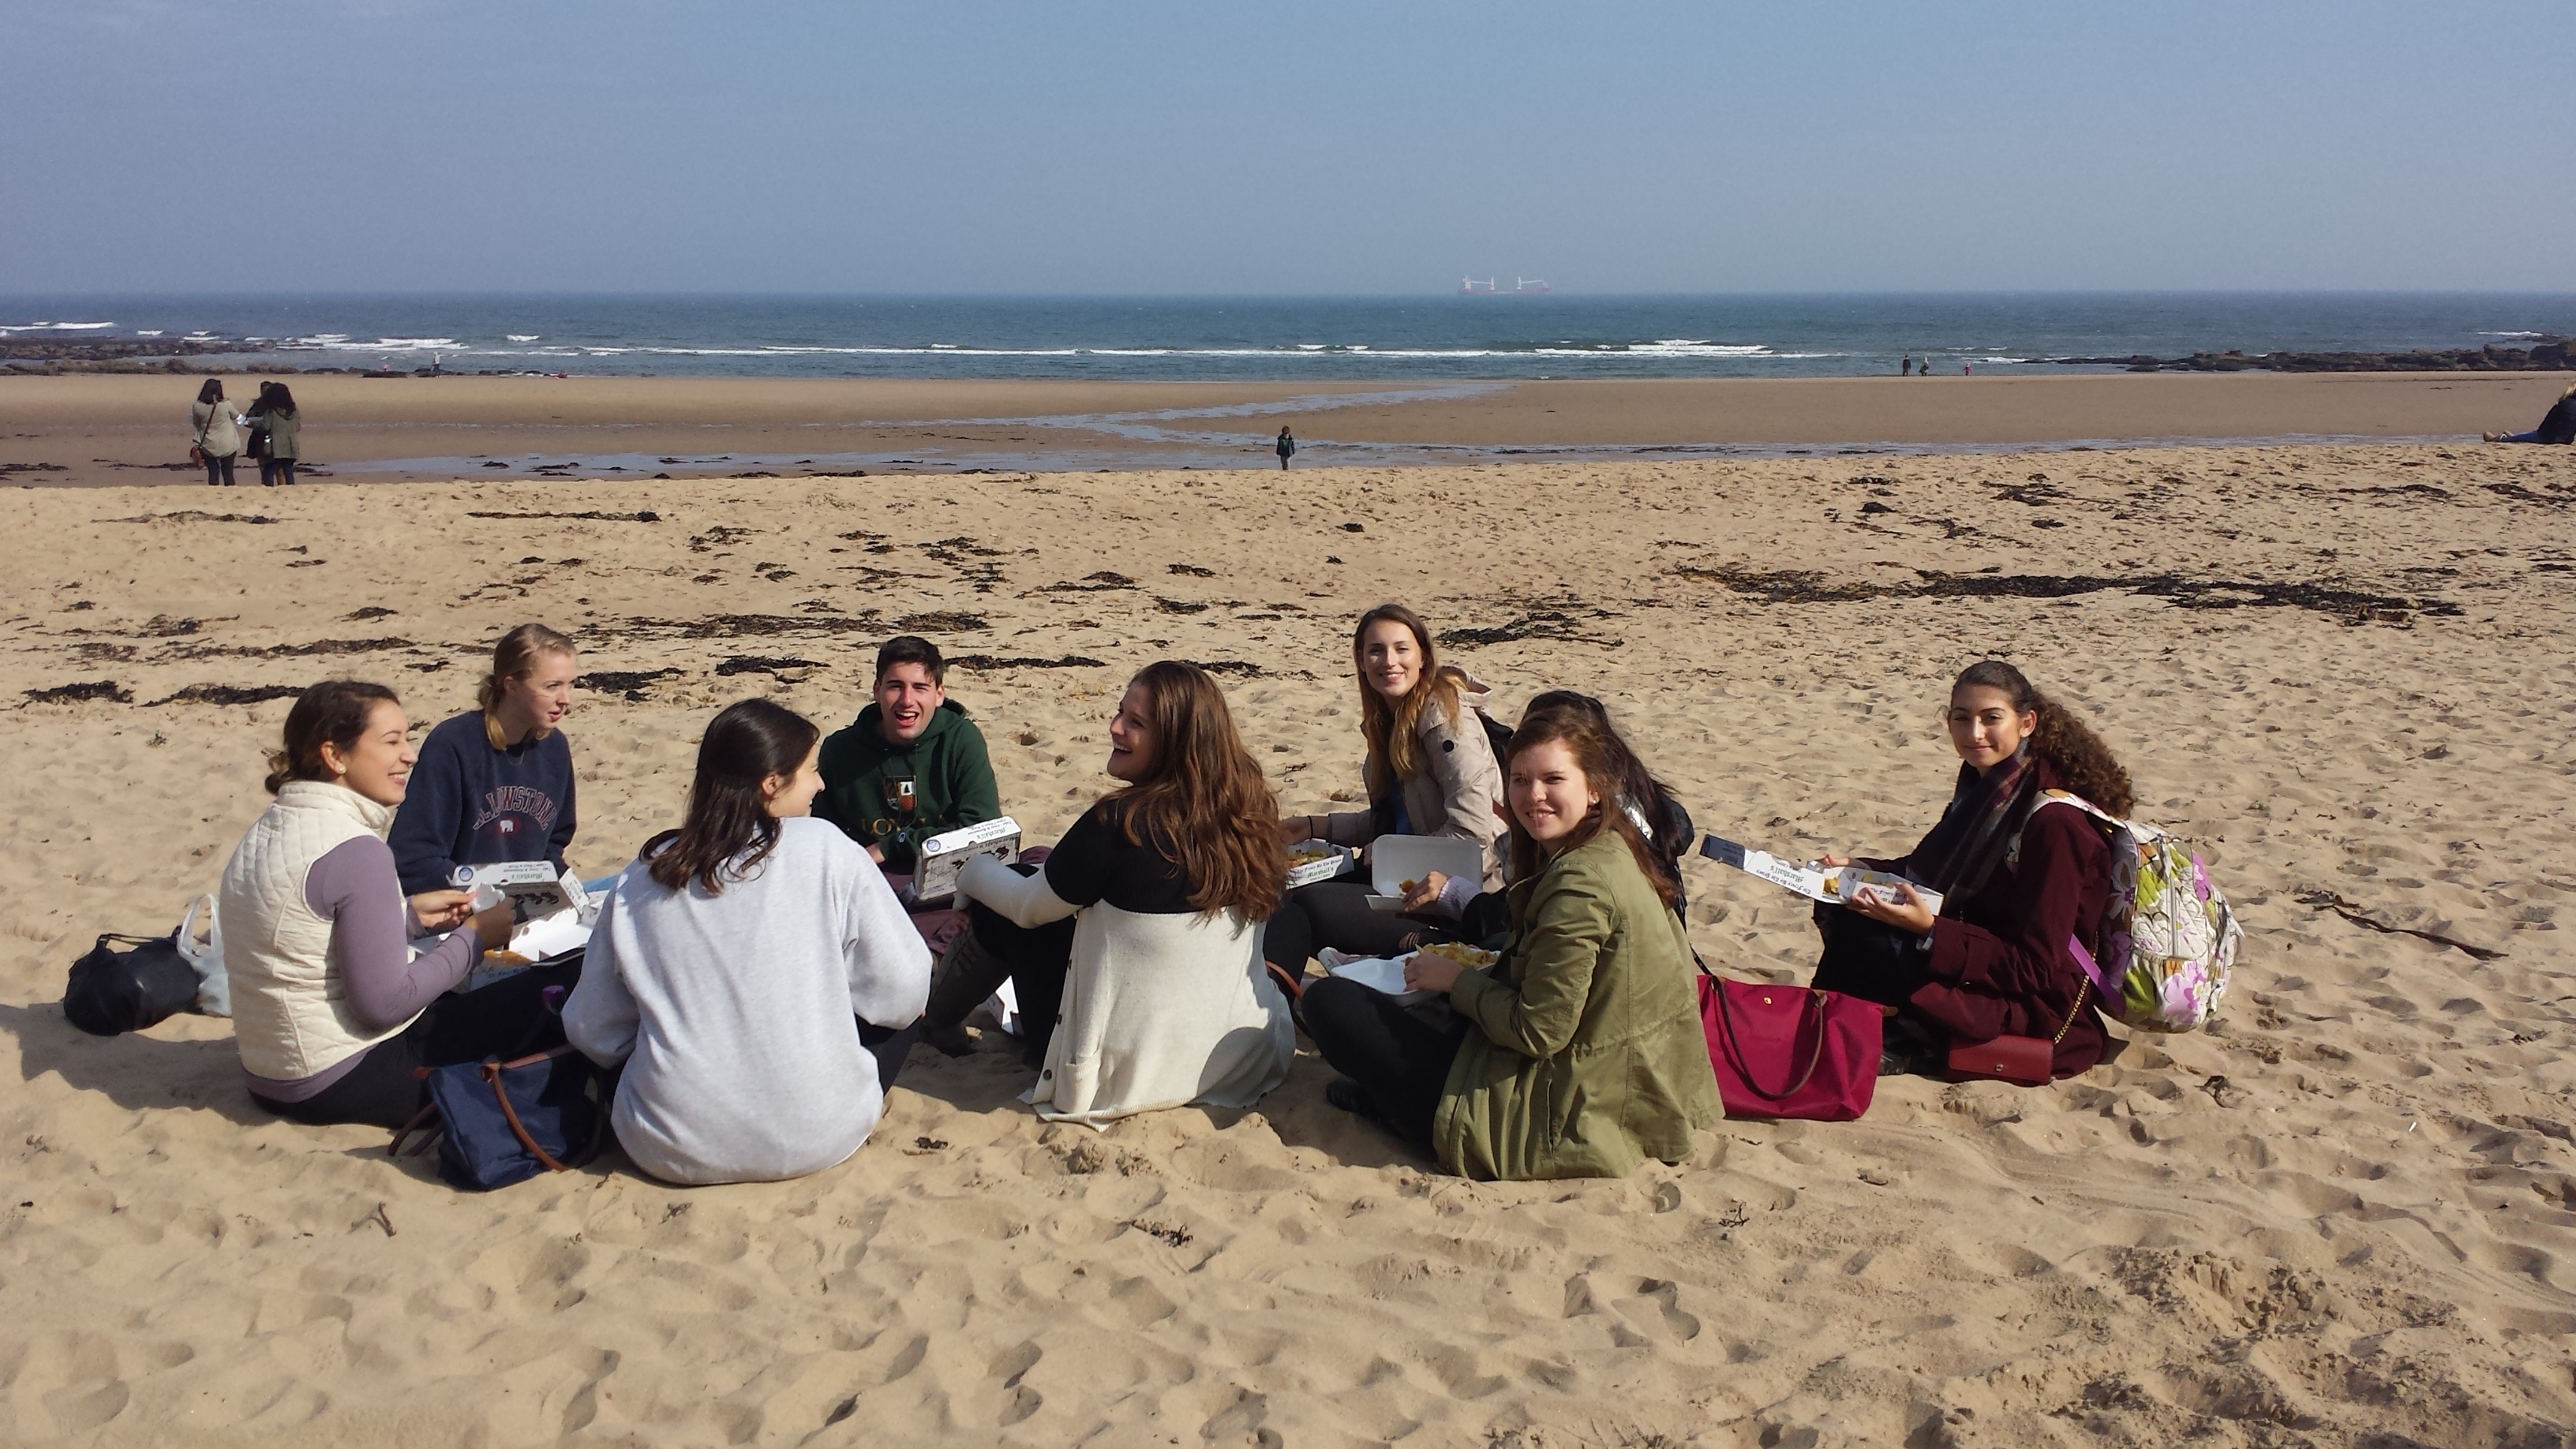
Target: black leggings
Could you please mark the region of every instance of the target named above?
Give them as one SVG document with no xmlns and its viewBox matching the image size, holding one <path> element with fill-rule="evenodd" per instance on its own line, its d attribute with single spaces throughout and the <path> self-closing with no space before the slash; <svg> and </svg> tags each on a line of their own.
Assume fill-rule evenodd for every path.
<svg viewBox="0 0 2576 1449">
<path fill-rule="evenodd" d="M 400 1129 L 430 1102 L 422 1069 L 495 1057 L 510 1058 L 550 1049 L 565 1042 L 558 1001 L 550 1004 L 545 997 L 549 987 L 568 991 L 579 982 L 580 962 L 563 965 L 533 968 L 462 995 L 442 995 L 398 1035 L 367 1048 L 349 1071 L 318 1094 L 296 1102 L 277 1102 L 253 1094 L 253 1101 L 276 1116 L 312 1125 L 356 1123 Z"/>
<path fill-rule="evenodd" d="M 205 453 L 203 459 L 209 485 L 222 486 L 231 486 L 235 483 L 234 470 L 236 455 Z"/>
<path fill-rule="evenodd" d="M 1383 993 L 1349 980 L 1329 978 L 1310 983 L 1299 1000 L 1306 1030 L 1329 1065 L 1360 1084 L 1375 1115 L 1417 1146 L 1431 1148 L 1436 1112 L 1453 1060 L 1474 1024 L 1453 1011 L 1432 1024 Z"/>
<path fill-rule="evenodd" d="M 1288 891 L 1280 909 L 1265 923 L 1264 958 L 1294 974 L 1302 971 L 1307 960 L 1326 946 L 1366 956 L 1391 956 L 1408 948 L 1407 937 L 1417 938 L 1412 944 L 1458 939 L 1454 925 L 1369 907 L 1367 885 L 1336 879 Z"/>
<path fill-rule="evenodd" d="M 1033 928 L 1020 927 L 981 902 L 968 901 L 969 928 L 979 945 L 1009 967 L 1019 1016 L 1023 1053 L 1028 1061 L 1042 1063 L 1054 1029 L 1059 1024 L 1075 925 L 1072 917 Z"/>
</svg>

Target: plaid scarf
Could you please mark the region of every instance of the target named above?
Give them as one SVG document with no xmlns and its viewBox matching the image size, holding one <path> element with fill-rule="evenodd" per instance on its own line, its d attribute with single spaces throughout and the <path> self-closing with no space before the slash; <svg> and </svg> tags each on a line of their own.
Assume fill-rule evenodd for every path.
<svg viewBox="0 0 2576 1449">
<path fill-rule="evenodd" d="M 2037 798 L 2040 783 L 2036 760 L 2026 740 L 2010 759 L 1985 776 L 1963 763 L 1952 800 L 1938 823 L 1918 847 L 1910 863 L 1919 882 L 1944 894 L 1944 914 L 1955 914 L 1954 906 L 1971 898 L 1984 888 Z"/>
</svg>

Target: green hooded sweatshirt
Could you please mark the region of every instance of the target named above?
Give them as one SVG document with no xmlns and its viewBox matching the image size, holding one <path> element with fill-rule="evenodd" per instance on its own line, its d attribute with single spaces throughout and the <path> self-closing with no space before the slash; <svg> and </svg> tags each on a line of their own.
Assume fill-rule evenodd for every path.
<svg viewBox="0 0 2576 1449">
<path fill-rule="evenodd" d="M 935 712 L 920 738 L 902 745 L 888 743 L 881 729 L 882 709 L 871 702 L 850 725 L 829 735 L 821 745 L 818 766 L 825 787 L 813 804 L 813 815 L 833 823 L 859 844 L 881 848 L 887 872 L 904 873 L 914 869 L 916 844 L 921 838 L 999 817 L 998 789 L 983 737 L 961 704 L 949 699 Z M 914 791 L 912 811 L 900 809 L 901 786 L 908 782 Z"/>
</svg>

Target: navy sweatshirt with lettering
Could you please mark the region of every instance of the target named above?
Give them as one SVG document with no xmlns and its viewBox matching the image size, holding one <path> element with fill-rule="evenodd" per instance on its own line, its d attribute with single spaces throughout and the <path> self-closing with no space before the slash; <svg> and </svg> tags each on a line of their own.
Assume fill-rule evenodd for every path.
<svg viewBox="0 0 2576 1449">
<path fill-rule="evenodd" d="M 427 736 L 388 837 L 405 894 L 450 887 L 455 866 L 543 859 L 562 869 L 575 828 L 575 778 L 568 742 L 560 730 L 499 750 L 489 746 L 480 711 L 467 711 L 441 722 Z"/>
</svg>

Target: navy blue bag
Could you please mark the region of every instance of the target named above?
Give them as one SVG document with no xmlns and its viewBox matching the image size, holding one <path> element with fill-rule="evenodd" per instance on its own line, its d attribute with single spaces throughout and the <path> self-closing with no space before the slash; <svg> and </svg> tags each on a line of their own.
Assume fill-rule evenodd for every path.
<svg viewBox="0 0 2576 1449">
<path fill-rule="evenodd" d="M 496 1058 L 424 1069 L 432 1104 L 396 1135 L 388 1154 L 403 1155 L 407 1138 L 423 1134 L 412 1152 L 425 1150 L 432 1135 L 439 1140 L 439 1176 L 453 1186 L 467 1190 L 491 1190 L 511 1185 L 546 1171 L 566 1171 L 586 1163 L 599 1151 L 608 1130 L 608 1113 L 600 1072 L 577 1048 L 567 1045 L 507 1061 Z"/>
</svg>

